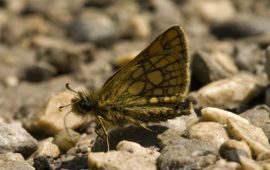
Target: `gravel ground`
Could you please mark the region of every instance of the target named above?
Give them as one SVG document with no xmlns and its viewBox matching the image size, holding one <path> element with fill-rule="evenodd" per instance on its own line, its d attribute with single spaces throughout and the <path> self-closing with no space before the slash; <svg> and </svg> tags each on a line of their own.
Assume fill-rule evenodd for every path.
<svg viewBox="0 0 270 170">
<path fill-rule="evenodd" d="M 45 170 L 50 169 L 78 169 L 139 170 L 216 169 L 270 169 L 270 126 L 270 82 L 270 4 L 268 0 L 248 0 L 244 2 L 240 0 L 147 0 L 75 0 L 1 0 L 0 5 L 0 164 L 1 169 Z M 189 53 L 191 60 L 191 84 L 187 99 L 193 103 L 193 108 L 189 114 L 163 122 L 147 124 L 150 131 L 141 127 L 129 126 L 111 130 L 109 135 L 110 151 L 106 153 L 106 142 L 95 134 L 96 121 L 93 117 L 82 117 L 73 113 L 67 115 L 68 107 L 59 112 L 59 106 L 68 104 L 75 95 L 64 87 L 68 82 L 74 90 L 91 89 L 98 91 L 106 80 L 119 68 L 132 59 L 150 43 L 158 35 L 173 25 L 180 25 L 187 34 Z"/>
</svg>

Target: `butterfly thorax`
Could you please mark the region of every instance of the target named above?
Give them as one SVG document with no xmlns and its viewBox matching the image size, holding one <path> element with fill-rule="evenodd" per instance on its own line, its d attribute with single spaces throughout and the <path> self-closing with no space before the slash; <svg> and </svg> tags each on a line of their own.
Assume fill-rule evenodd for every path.
<svg viewBox="0 0 270 170">
<path fill-rule="evenodd" d="M 78 92 L 76 97 L 73 98 L 71 102 L 73 103 L 72 106 L 72 111 L 79 115 L 83 117 L 87 115 L 98 116 L 102 117 L 103 119 L 111 122 L 115 123 L 119 122 L 116 120 L 118 120 L 115 116 L 115 113 L 120 112 L 121 112 L 121 109 L 117 107 L 110 105 L 101 105 L 98 101 L 98 95 L 94 93 L 94 92 L 90 90 L 91 91 L 80 91 Z M 119 121 L 121 121 L 120 118 L 119 119 Z"/>
<path fill-rule="evenodd" d="M 72 105 L 72 111 L 77 114 L 83 116 L 89 115 L 93 113 L 95 113 L 96 110 L 100 110 L 98 106 L 98 98 L 96 94 L 92 91 L 91 90 L 89 91 L 81 91 L 77 92 L 76 98 L 75 96 L 71 101 Z"/>
</svg>

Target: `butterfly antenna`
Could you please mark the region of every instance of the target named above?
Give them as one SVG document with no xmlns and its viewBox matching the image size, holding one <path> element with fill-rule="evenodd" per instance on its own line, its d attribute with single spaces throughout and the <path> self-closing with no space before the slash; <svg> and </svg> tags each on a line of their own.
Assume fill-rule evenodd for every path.
<svg viewBox="0 0 270 170">
<path fill-rule="evenodd" d="M 71 88 L 69 84 L 70 83 L 66 83 L 65 87 L 66 85 L 66 89 L 67 89 L 72 92 L 76 94 L 78 94 L 78 92 Z"/>
</svg>

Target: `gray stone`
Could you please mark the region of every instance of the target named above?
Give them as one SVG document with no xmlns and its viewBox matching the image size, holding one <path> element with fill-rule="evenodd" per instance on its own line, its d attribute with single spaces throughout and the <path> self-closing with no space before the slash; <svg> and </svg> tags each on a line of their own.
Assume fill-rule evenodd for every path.
<svg viewBox="0 0 270 170">
<path fill-rule="evenodd" d="M 221 159 L 216 162 L 214 163 L 216 164 L 211 165 L 204 169 L 205 170 L 237 170 L 241 169 L 241 168 L 240 164 L 236 163 L 237 162 L 232 162 L 226 161 L 222 159 Z"/>
<path fill-rule="evenodd" d="M 179 139 L 183 138 L 181 136 L 183 135 L 182 132 L 175 129 L 169 129 L 164 132 L 158 135 L 159 143 L 161 148 L 164 148 L 165 146 L 177 144 Z"/>
<path fill-rule="evenodd" d="M 11 160 L 5 161 L 0 160 L 0 164 L 1 170 L 33 170 L 36 169 L 27 163 L 25 162 L 20 162 Z"/>
<path fill-rule="evenodd" d="M 126 169 L 133 170 L 141 169 L 150 170 L 155 170 L 156 168 L 156 160 L 160 154 L 159 152 L 152 148 L 145 148 L 136 143 L 127 141 L 122 141 L 116 146 L 117 151 L 111 151 L 106 153 L 102 152 L 92 153 L 90 152 L 88 156 L 88 163 L 90 168 L 97 169 L 107 169 L 128 170 Z"/>
<path fill-rule="evenodd" d="M 257 105 L 257 106 L 244 112 L 240 114 L 240 116 L 248 120 L 251 124 L 260 128 L 263 130 L 269 141 L 270 137 L 270 123 L 269 125 L 270 117 L 270 108 L 268 106 L 264 105 Z"/>
<path fill-rule="evenodd" d="M 235 48 L 235 62 L 237 66 L 240 70 L 247 70 L 253 73 L 256 73 L 261 71 L 264 65 L 263 64 L 265 59 L 265 55 L 264 51 L 259 48 L 257 44 L 253 43 L 240 43 L 242 44 L 237 44 Z"/>
<path fill-rule="evenodd" d="M 242 140 L 246 142 L 250 148 L 253 156 L 257 157 L 256 156 L 264 152 L 266 152 L 270 150 L 270 146 L 268 140 L 268 139 L 265 135 L 262 129 L 258 127 L 248 124 L 238 121 L 231 119 L 229 119 L 227 123 L 227 131 L 229 135 L 232 138 L 238 140 Z"/>
<path fill-rule="evenodd" d="M 203 84 L 206 84 L 211 82 L 214 81 L 230 77 L 238 72 L 238 68 L 236 66 L 232 57 L 225 53 L 216 51 L 212 52 L 208 52 L 198 51 L 193 55 L 192 66 L 193 77 L 197 80 Z"/>
<path fill-rule="evenodd" d="M 24 129 L 19 125 L 14 123 L 13 124 L 9 124 L 1 123 L 0 126 L 0 153 L 15 152 L 21 153 L 22 155 L 26 157 L 32 154 L 33 152 L 37 150 L 37 144 L 38 146 L 36 139 L 35 139 Z"/>
<path fill-rule="evenodd" d="M 92 10 L 83 13 L 77 18 L 74 19 L 70 26 L 69 31 L 71 38 L 75 40 L 75 41 L 84 42 L 93 42 L 102 45 L 108 45 L 114 41 L 118 36 L 115 23 L 106 15 L 96 10 Z"/>
<path fill-rule="evenodd" d="M 230 109 L 234 109 L 239 108 L 243 105 L 250 101 L 262 91 L 265 86 L 265 82 L 261 81 L 260 78 L 250 74 L 245 74 L 241 73 L 234 76 L 230 78 L 224 79 L 219 80 L 206 85 L 200 89 L 197 93 L 197 97 L 194 98 L 195 102 L 196 101 L 203 107 L 211 106 L 214 107 Z"/>
<path fill-rule="evenodd" d="M 215 147 L 208 143 L 204 141 L 195 140 L 191 140 L 183 138 L 179 138 L 178 141 L 171 145 L 166 146 L 162 149 L 160 157 L 158 159 L 157 164 L 158 168 L 162 170 L 175 169 L 201 169 L 207 167 L 207 166 L 212 164 L 216 161 L 218 157 L 218 153 Z"/>
<path fill-rule="evenodd" d="M 215 35 L 220 38 L 224 38 L 228 37 L 233 38 L 242 38 L 264 34 L 269 34 L 270 32 L 269 30 L 270 24 L 269 18 L 257 17 L 249 15 L 239 15 L 228 21 L 218 23 L 212 26 L 211 31 Z"/>
<path fill-rule="evenodd" d="M 229 138 L 226 131 L 224 127 L 225 126 L 221 124 L 216 122 L 200 122 L 190 128 L 188 133 L 191 140 L 192 139 L 196 139 L 208 142 L 214 146 L 214 147 L 218 148 L 225 142 L 229 139 Z"/>
</svg>

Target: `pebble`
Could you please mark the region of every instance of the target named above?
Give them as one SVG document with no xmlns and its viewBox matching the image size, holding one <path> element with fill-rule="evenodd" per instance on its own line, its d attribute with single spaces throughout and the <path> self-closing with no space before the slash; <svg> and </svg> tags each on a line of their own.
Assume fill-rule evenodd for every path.
<svg viewBox="0 0 270 170">
<path fill-rule="evenodd" d="M 157 30 L 160 32 L 164 31 L 166 29 L 170 26 L 174 25 L 177 23 L 181 23 L 181 19 L 182 17 L 180 11 L 177 7 L 173 1 L 155 0 L 156 1 L 151 1 L 151 6 L 154 10 L 155 11 L 154 15 L 155 14 L 152 19 L 154 22 L 153 24 L 156 30 Z"/>
<path fill-rule="evenodd" d="M 209 166 L 204 169 L 205 170 L 237 170 L 241 169 L 241 165 L 235 162 L 231 162 L 221 159 L 217 161 L 214 164 Z"/>
<path fill-rule="evenodd" d="M 58 146 L 55 144 L 51 142 L 53 142 L 53 138 L 51 137 L 48 138 L 40 142 L 38 149 L 35 154 L 35 158 L 37 156 L 43 156 L 52 158 L 56 158 L 60 155 L 60 151 Z"/>
<path fill-rule="evenodd" d="M 243 169 L 250 170 L 262 170 L 263 168 L 262 166 L 257 163 L 257 162 L 252 159 L 242 156 L 241 158 L 240 156 L 240 162 L 242 166 Z"/>
<path fill-rule="evenodd" d="M 159 157 L 160 153 L 154 150 L 155 149 L 145 148 L 136 143 L 127 141 L 123 141 L 118 144 L 116 148 L 117 149 L 116 151 L 112 151 L 105 153 L 101 152 L 93 153 L 93 152 L 88 154 L 88 164 L 90 168 L 103 169 L 108 169 L 127 170 L 125 169 L 134 170 L 140 169 L 151 170 L 155 170 L 156 168 L 156 159 Z"/>
<path fill-rule="evenodd" d="M 236 10 L 232 2 L 231 1 L 223 0 L 217 0 L 219 1 L 211 0 L 205 0 L 207 1 L 202 1 L 194 4 L 196 8 L 199 15 L 206 21 L 210 23 L 212 23 L 223 22 L 231 19 L 235 16 L 236 12 Z M 223 12 L 220 12 L 221 11 Z"/>
<path fill-rule="evenodd" d="M 67 151 L 73 147 L 75 147 L 76 143 L 78 142 L 80 138 L 80 134 L 76 132 L 71 129 L 66 129 L 68 130 L 64 130 L 60 132 L 54 136 L 53 143 L 57 145 L 62 152 L 66 152 Z"/>
<path fill-rule="evenodd" d="M 113 63 L 115 67 L 116 66 L 117 68 L 121 68 L 120 67 L 125 65 L 131 60 L 136 57 L 139 53 L 139 51 L 130 51 L 132 52 L 128 52 L 126 53 L 121 55 L 117 55 L 115 58 Z"/>
<path fill-rule="evenodd" d="M 159 143 L 160 147 L 163 148 L 166 146 L 173 145 L 177 144 L 179 140 L 183 134 L 184 133 L 175 129 L 169 129 L 164 132 L 158 135 Z"/>
<path fill-rule="evenodd" d="M 270 127 L 269 123 L 270 119 L 269 120 L 270 114 L 270 108 L 268 106 L 264 105 L 257 105 L 255 107 L 245 111 L 246 112 L 241 113 L 240 116 L 248 120 L 250 123 L 251 124 L 260 128 L 263 130 L 268 139 L 270 139 Z"/>
<path fill-rule="evenodd" d="M 225 109 L 234 109 L 239 108 L 243 105 L 250 101 L 261 92 L 262 88 L 264 85 L 254 76 L 250 74 L 238 74 L 230 78 L 224 79 L 219 80 L 206 85 L 200 89 L 197 93 L 197 98 L 194 99 L 203 107 L 207 107 L 210 106 Z"/>
<path fill-rule="evenodd" d="M 163 170 L 172 169 L 202 169 L 206 167 L 215 163 L 218 157 L 216 148 L 209 143 L 204 141 L 196 140 L 192 140 L 181 137 L 177 139 L 179 140 L 171 145 L 166 146 L 161 150 L 161 154 L 157 161 L 158 170 L 159 169 Z"/>
<path fill-rule="evenodd" d="M 201 110 L 202 118 L 205 120 L 209 121 L 213 121 L 218 122 L 222 124 L 226 124 L 228 120 L 229 119 L 233 119 L 237 121 L 243 122 L 244 123 L 249 124 L 249 121 L 247 119 L 243 118 L 240 116 L 235 114 L 235 113 L 220 109 L 211 107 L 207 107 Z"/>
<path fill-rule="evenodd" d="M 232 57 L 225 53 L 217 51 L 212 52 L 208 52 L 198 51 L 193 55 L 192 66 L 192 73 L 194 76 L 194 78 L 203 84 L 205 84 L 209 83 L 213 81 L 219 80 L 224 78 L 228 78 L 232 76 L 238 72 L 238 68 L 236 66 Z"/>
<path fill-rule="evenodd" d="M 22 155 L 18 153 L 12 153 L 8 152 L 10 153 L 0 154 L 0 164 L 1 170 L 34 170 L 35 168 L 33 167 L 25 161 Z"/>
<path fill-rule="evenodd" d="M 38 144 L 36 139 L 31 136 L 28 132 L 19 125 L 15 123 L 9 124 L 4 123 L 0 123 L 0 153 L 15 152 L 20 153 L 24 156 L 27 157 L 37 150 Z"/>
<path fill-rule="evenodd" d="M 137 14 L 131 18 L 130 25 L 130 30 L 132 37 L 136 37 L 139 38 L 144 39 L 148 38 L 151 34 L 151 30 L 149 18 L 145 15 L 143 15 Z"/>
<path fill-rule="evenodd" d="M 56 73 L 59 74 L 74 72 L 74 70 L 78 70 L 80 64 L 84 62 L 88 62 L 93 60 L 93 51 L 94 47 L 90 44 L 76 44 L 63 39 L 64 40 L 60 39 L 51 38 L 43 36 L 35 36 L 31 41 L 31 46 L 36 49 L 37 53 L 37 57 L 39 60 L 39 62 L 44 62 L 54 67 Z"/>
<path fill-rule="evenodd" d="M 249 43 L 246 43 L 242 44 L 237 44 L 235 47 L 235 62 L 237 66 L 240 70 L 247 70 L 253 73 L 261 73 L 259 72 L 263 67 L 263 63 L 265 63 L 265 55 L 264 51 L 259 48 L 257 44 Z"/>
<path fill-rule="evenodd" d="M 249 158 L 252 158 L 251 151 L 249 147 L 246 142 L 242 141 L 239 141 L 232 139 L 225 141 L 221 147 L 220 146 L 219 152 L 222 157 L 229 161 L 241 162 L 240 161 L 240 156 L 245 156 Z"/>
<path fill-rule="evenodd" d="M 98 11 L 99 10 L 88 10 L 87 12 L 83 12 L 80 16 L 74 19 L 70 25 L 69 29 L 69 33 L 72 39 L 79 42 L 91 42 L 95 43 L 99 45 L 107 45 L 111 44 L 114 40 L 116 40 L 119 35 L 118 34 L 115 23 L 113 21 L 110 17 L 103 13 Z"/>
<path fill-rule="evenodd" d="M 238 121 L 232 119 L 228 119 L 227 126 L 227 131 L 229 135 L 230 136 L 234 139 L 239 140 L 243 140 L 248 144 L 250 148 L 252 153 L 255 157 L 264 152 L 269 151 L 270 147 L 268 140 L 268 139 L 265 135 L 262 129 L 255 126 Z"/>
<path fill-rule="evenodd" d="M 270 23 L 268 19 L 269 18 L 258 17 L 260 16 L 244 15 L 239 15 L 237 16 L 232 18 L 231 20 L 218 23 L 212 26 L 211 31 L 211 33 L 218 37 L 219 38 L 232 38 L 236 39 L 243 38 L 260 35 L 267 34 L 270 32 L 268 28 L 270 27 Z"/>
<path fill-rule="evenodd" d="M 66 113 L 72 109 L 69 107 L 59 111 L 59 107 L 70 103 L 71 99 L 75 96 L 70 92 L 66 91 L 61 93 L 57 95 L 52 96 L 48 103 L 46 108 L 41 116 L 37 118 L 28 124 L 24 124 L 30 132 L 31 131 L 45 134 L 50 135 L 54 135 L 65 129 L 65 123 L 68 128 L 73 128 L 75 129 L 79 127 L 83 122 L 82 118 L 74 113 L 71 112 L 65 119 Z"/>
<path fill-rule="evenodd" d="M 223 124 L 218 123 L 214 122 L 200 122 L 190 128 L 188 132 L 189 132 L 189 138 L 192 139 L 196 139 L 209 142 L 211 144 L 215 147 L 218 148 L 225 142 L 228 140 L 229 140 L 229 138 Z"/>
<path fill-rule="evenodd" d="M 19 84 L 19 80 L 17 76 L 11 75 L 7 76 L 6 76 L 3 81 L 4 85 L 8 87 L 15 87 Z"/>
<path fill-rule="evenodd" d="M 26 67 L 24 70 L 24 71 L 22 79 L 31 82 L 40 82 L 48 80 L 52 78 L 56 73 L 57 72 L 55 68 L 51 65 L 45 62 L 41 62 L 35 65 Z"/>
</svg>

